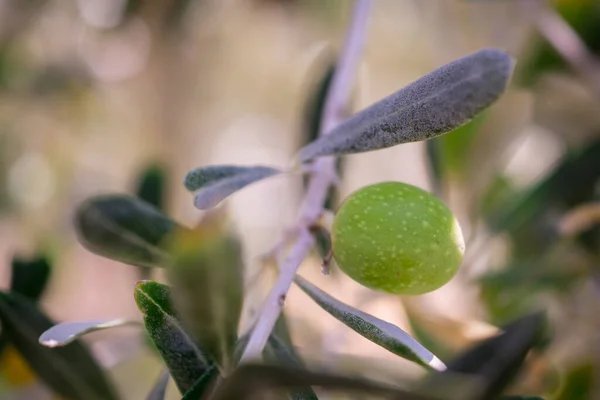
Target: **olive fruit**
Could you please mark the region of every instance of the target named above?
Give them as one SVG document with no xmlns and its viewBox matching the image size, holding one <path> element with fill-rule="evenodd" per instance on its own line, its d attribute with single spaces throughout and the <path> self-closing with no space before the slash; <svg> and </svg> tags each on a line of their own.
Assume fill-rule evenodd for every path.
<svg viewBox="0 0 600 400">
<path fill-rule="evenodd" d="M 420 188 L 402 182 L 382 182 L 358 189 L 345 199 L 335 215 L 332 227 L 332 245 L 334 257 L 340 269 L 357 282 L 369 288 L 387 293 L 416 295 L 426 293 L 439 288 L 448 282 L 456 273 L 462 261 L 465 246 L 461 230 L 457 220 L 447 206 L 435 196 Z"/>
</svg>

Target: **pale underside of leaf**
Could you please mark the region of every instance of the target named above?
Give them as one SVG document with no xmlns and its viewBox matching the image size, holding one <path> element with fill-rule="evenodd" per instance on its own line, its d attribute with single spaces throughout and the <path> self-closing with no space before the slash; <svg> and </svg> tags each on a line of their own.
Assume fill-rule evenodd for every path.
<svg viewBox="0 0 600 400">
<path fill-rule="evenodd" d="M 69 344 L 80 337 L 86 334 L 97 331 L 117 327 L 129 325 L 139 325 L 140 322 L 122 319 L 115 319 L 113 320 L 89 321 L 68 322 L 57 324 L 43 333 L 39 338 L 39 343 L 47 347 L 51 348 L 64 346 Z"/>
<path fill-rule="evenodd" d="M 194 192 L 194 203 L 197 208 L 203 210 L 209 209 L 216 206 L 227 197 L 253 183 L 282 173 L 282 171 L 271 167 L 261 166 L 248 166 L 250 167 L 225 165 L 223 166 L 212 166 L 199 168 L 188 173 L 185 179 L 184 184 L 188 190 Z"/>
<path fill-rule="evenodd" d="M 507 86 L 514 64 L 513 59 L 507 54 L 499 50 L 485 49 L 450 63 L 426 75 L 395 93 L 351 117 L 333 130 L 330 134 L 323 136 L 301 149 L 299 156 L 302 163 L 321 156 L 358 153 L 391 147 L 404 143 L 427 140 L 448 132 L 466 123 L 498 99 Z"/>
<path fill-rule="evenodd" d="M 110 393 L 105 393 L 101 396 L 86 382 L 86 378 L 73 369 L 68 360 L 61 357 L 59 353 L 49 353 L 50 349 L 44 349 L 38 353 L 36 357 L 38 362 L 43 363 L 47 366 L 55 370 L 65 381 L 69 383 L 71 390 L 79 396 L 86 396 L 76 398 L 84 398 L 92 400 L 101 400 L 109 395 L 111 399 L 117 399 L 116 394 Z M 39 334 L 34 333 L 34 328 L 25 322 L 25 316 L 20 314 L 16 314 L 14 309 L 5 301 L 0 301 L 0 314 L 2 317 L 2 322 L 6 329 L 10 326 L 12 330 L 20 336 L 22 340 L 29 340 L 32 345 L 38 344 L 36 340 Z"/>
<path fill-rule="evenodd" d="M 398 327 L 394 325 L 343 303 L 332 297 L 300 276 L 296 276 L 295 283 L 310 297 L 327 312 L 340 321 L 364 337 L 393 353 L 424 366 L 438 370 L 446 370 L 444 363 L 408 334 Z"/>
</svg>

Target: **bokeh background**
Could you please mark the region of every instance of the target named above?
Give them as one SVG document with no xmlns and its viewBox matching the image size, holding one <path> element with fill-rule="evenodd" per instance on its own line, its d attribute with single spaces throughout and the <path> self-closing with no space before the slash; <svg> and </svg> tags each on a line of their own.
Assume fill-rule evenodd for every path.
<svg viewBox="0 0 600 400">
<path fill-rule="evenodd" d="M 202 215 L 181 183 L 187 170 L 211 164 L 264 164 L 285 167 L 310 136 L 309 112 L 319 87 L 340 46 L 353 2 L 346 0 L 0 0 L 0 289 L 9 288 L 13 256 L 50 258 L 52 276 L 39 304 L 56 321 L 120 318 L 141 319 L 133 298 L 133 284 L 146 275 L 136 268 L 95 256 L 79 245 L 71 222 L 76 205 L 91 195 L 110 192 L 137 194 L 144 178 L 168 214 L 183 225 L 193 225 Z M 322 277 L 317 253 L 302 266 L 301 273 L 337 298 L 411 331 L 443 359 L 477 340 L 496 333 L 499 325 L 541 305 L 548 308 L 556 329 L 553 345 L 516 384 L 521 393 L 552 394 L 574 370 L 592 381 L 599 354 L 599 236 L 595 226 L 600 220 L 600 2 L 596 0 L 375 0 L 366 46 L 353 91 L 352 110 L 362 109 L 443 64 L 487 46 L 506 50 L 518 60 L 511 87 L 497 104 L 469 124 L 444 138 L 343 158 L 339 200 L 361 186 L 384 180 L 404 181 L 437 193 L 459 217 L 468 245 L 462 270 L 450 284 L 429 295 L 403 298 L 373 293 L 336 272 Z M 422 372 L 345 328 L 293 287 L 286 305 L 295 341 L 310 360 L 371 375 L 411 379 Z M 261 258 L 293 223 L 304 192 L 301 176 L 281 176 L 247 187 L 226 202 L 244 242 L 249 278 L 261 270 Z M 92 334 L 85 338 L 126 399 L 143 399 L 162 368 L 158 357 L 147 347 L 137 327 Z M 0 399 L 53 399 L 10 348 L 0 357 Z M 261 303 L 270 281 L 267 277 L 252 284 L 245 303 L 249 314 Z M 162 182 L 164 191 L 153 191 L 152 182 Z"/>
</svg>

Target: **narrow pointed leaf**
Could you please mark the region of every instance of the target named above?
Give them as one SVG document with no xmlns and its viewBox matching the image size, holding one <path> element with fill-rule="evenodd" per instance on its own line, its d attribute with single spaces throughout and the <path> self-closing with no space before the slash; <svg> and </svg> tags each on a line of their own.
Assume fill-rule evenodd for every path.
<svg viewBox="0 0 600 400">
<path fill-rule="evenodd" d="M 185 331 L 174 310 L 170 297 L 170 287 L 153 281 L 143 281 L 136 285 L 134 295 L 138 307 L 144 316 L 144 322 L 152 340 L 163 359 L 172 377 L 181 393 L 185 393 L 211 366 L 212 362 L 208 356 L 199 349 Z"/>
<path fill-rule="evenodd" d="M 38 339 L 41 334 L 55 324 L 43 313 L 38 309 L 33 301 L 16 293 L 5 293 L 0 293 L 0 321 L 2 325 L 2 329 L 7 335 L 10 342 L 24 358 L 32 369 L 52 390 L 68 399 L 79 400 L 118 400 L 117 394 L 101 368 L 96 362 L 85 345 L 79 341 L 75 341 L 68 347 L 52 349 L 42 346 L 38 343 Z"/>
<path fill-rule="evenodd" d="M 194 384 L 190 390 L 185 393 L 182 400 L 200 400 L 207 391 L 211 386 L 215 380 L 219 375 L 218 368 L 214 365 L 203 374 Z"/>
<path fill-rule="evenodd" d="M 364 379 L 321 372 L 315 372 L 304 369 L 265 365 L 244 364 L 238 368 L 218 386 L 211 398 L 217 400 L 260 398 L 257 395 L 267 390 L 282 389 L 291 389 L 300 387 L 315 386 L 344 393 L 360 393 L 387 398 L 410 400 L 435 400 L 435 398 L 425 395 L 384 385 Z M 184 400 L 197 400 L 197 398 L 188 398 Z"/>
<path fill-rule="evenodd" d="M 228 371 L 233 365 L 232 361 L 237 339 L 238 324 L 242 308 L 243 280 L 243 268 L 241 244 L 237 237 L 228 231 L 220 211 L 208 213 L 195 230 L 180 230 L 170 237 L 167 245 L 174 257 L 174 262 L 169 271 L 169 276 L 173 286 L 173 300 L 188 331 L 204 351 L 208 352 L 217 363 L 221 370 Z"/>
<path fill-rule="evenodd" d="M 169 255 L 158 246 L 162 240 L 176 225 L 173 221 L 149 204 L 143 201 L 130 196 L 117 194 L 96 196 L 82 203 L 76 212 L 75 225 L 82 245 L 96 254 L 121 262 L 142 267 L 163 267 L 169 262 Z"/>
<path fill-rule="evenodd" d="M 70 344 L 77 339 L 82 336 L 92 332 L 128 325 L 137 325 L 138 322 L 121 319 L 116 319 L 112 320 L 67 322 L 55 325 L 43 333 L 39 338 L 39 343 L 49 348 L 60 347 Z"/>
<path fill-rule="evenodd" d="M 339 301 L 301 277 L 297 275 L 294 282 L 324 310 L 359 334 L 389 351 L 406 359 L 426 367 L 441 370 L 445 369 L 444 363 L 408 334 L 398 327 L 392 324 L 347 305 Z"/>
<path fill-rule="evenodd" d="M 480 378 L 479 394 L 478 399 L 490 399 L 502 393 L 519 372 L 529 350 L 544 343 L 546 339 L 545 334 L 545 317 L 543 313 L 535 313 L 514 322 L 505 328 L 503 333 L 499 335 L 475 345 L 448 364 L 448 373 L 458 372 L 464 374 L 472 374 Z M 435 374 L 427 385 L 435 385 Z"/>
<path fill-rule="evenodd" d="M 160 375 L 153 387 L 146 398 L 146 400 L 164 400 L 166 395 L 167 386 L 170 378 L 168 371 L 163 371 Z"/>
<path fill-rule="evenodd" d="M 301 149 L 299 157 L 302 163 L 321 156 L 358 153 L 391 147 L 404 143 L 431 139 L 448 132 L 466 123 L 497 100 L 506 88 L 514 66 L 514 60 L 506 53 L 495 49 L 485 49 L 454 61 L 426 75 L 395 93 L 351 117 L 336 128 L 329 134 L 320 138 Z"/>
<path fill-rule="evenodd" d="M 32 258 L 26 258 L 18 256 L 14 256 L 11 262 L 11 266 L 12 274 L 10 287 L 12 292 L 16 292 L 33 300 L 39 299 L 43 292 L 47 284 L 51 271 L 51 262 L 45 255 L 39 254 Z"/>
<path fill-rule="evenodd" d="M 213 166 L 201 167 L 191 171 L 185 177 L 184 184 L 187 190 L 194 193 L 194 203 L 197 208 L 203 210 L 209 209 L 217 205 L 226 198 L 237 191 L 242 189 L 251 184 L 278 174 L 283 172 L 274 168 L 263 166 L 247 166 L 221 165 L 219 166 Z"/>
</svg>

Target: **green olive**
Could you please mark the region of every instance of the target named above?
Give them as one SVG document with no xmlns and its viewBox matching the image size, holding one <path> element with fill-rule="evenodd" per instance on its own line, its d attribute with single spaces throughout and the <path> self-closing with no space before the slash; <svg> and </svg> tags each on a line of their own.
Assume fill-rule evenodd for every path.
<svg viewBox="0 0 600 400">
<path fill-rule="evenodd" d="M 359 189 L 346 198 L 335 215 L 332 228 L 332 244 L 334 257 L 340 269 L 357 282 L 371 289 L 394 294 L 422 294 L 438 289 L 449 281 L 456 273 L 462 261 L 465 246 L 461 230 L 457 220 L 447 206 L 435 196 L 420 188 L 400 182 L 382 182 Z"/>
</svg>

